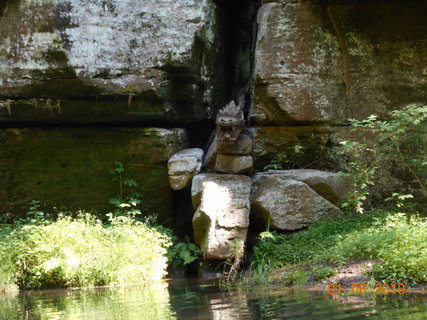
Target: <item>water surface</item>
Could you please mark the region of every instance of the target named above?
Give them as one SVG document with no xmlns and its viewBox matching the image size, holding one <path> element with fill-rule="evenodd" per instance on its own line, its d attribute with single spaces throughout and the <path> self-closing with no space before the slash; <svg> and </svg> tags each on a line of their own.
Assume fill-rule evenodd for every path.
<svg viewBox="0 0 427 320">
<path fill-rule="evenodd" d="M 350 295 L 342 296 L 338 295 L 330 296 L 327 292 L 290 289 L 257 290 L 253 292 L 220 291 L 215 281 L 199 281 L 180 280 L 153 284 L 146 286 L 68 290 L 25 291 L 15 295 L 0 295 L 0 320 L 29 319 L 98 319 L 143 319 L 155 320 L 170 319 L 213 319 L 217 320 L 234 319 L 386 319 L 427 319 L 427 294 L 414 294 L 378 296 L 373 295 L 357 296 Z"/>
</svg>

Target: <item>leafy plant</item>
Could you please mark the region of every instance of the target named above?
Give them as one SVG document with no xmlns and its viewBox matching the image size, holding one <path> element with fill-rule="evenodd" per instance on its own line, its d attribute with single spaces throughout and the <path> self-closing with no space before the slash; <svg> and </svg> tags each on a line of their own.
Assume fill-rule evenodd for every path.
<svg viewBox="0 0 427 320">
<path fill-rule="evenodd" d="M 309 276 L 308 272 L 304 269 L 297 269 L 288 272 L 285 277 L 284 282 L 291 285 L 300 286 L 307 285 Z"/>
<path fill-rule="evenodd" d="M 269 164 L 265 165 L 263 168 L 263 170 L 271 170 L 269 169 L 276 170 L 282 170 L 284 169 L 282 164 L 280 162 L 274 161 Z"/>
<path fill-rule="evenodd" d="M 370 135 L 376 138 L 365 139 L 361 142 L 351 141 L 342 141 L 341 155 L 347 156 L 347 168 L 352 176 L 356 191 L 349 194 L 342 204 L 343 209 L 353 209 L 358 213 L 363 213 L 363 204 L 369 193 L 369 186 L 375 185 L 378 169 L 384 167 L 395 164 L 408 173 L 418 185 L 422 193 L 427 196 L 427 190 L 425 176 L 427 169 L 427 160 L 425 154 L 427 147 L 427 106 L 409 105 L 403 109 L 391 111 L 391 120 L 380 120 L 374 114 L 363 120 L 349 119 L 352 127 Z"/>
<path fill-rule="evenodd" d="M 333 268 L 321 266 L 315 266 L 311 269 L 311 273 L 315 281 L 319 281 L 320 282 L 336 274 L 336 270 L 333 269 Z"/>
<path fill-rule="evenodd" d="M 115 167 L 110 171 L 113 176 L 113 181 L 118 181 L 119 185 L 119 193 L 117 196 L 110 199 L 109 203 L 114 205 L 115 209 L 113 213 L 116 216 L 130 216 L 134 217 L 141 214 L 140 206 L 141 202 L 141 194 L 135 190 L 138 186 L 136 181 L 132 179 L 127 179 L 123 177 L 125 170 L 124 165 L 120 162 L 115 162 Z M 124 189 L 126 187 L 132 191 L 128 194 L 124 194 Z"/>
<path fill-rule="evenodd" d="M 195 261 L 201 257 L 201 252 L 197 245 L 193 243 L 189 242 L 189 238 L 186 238 L 186 242 L 178 242 L 173 245 L 168 252 L 168 256 L 171 262 L 172 268 L 178 268 L 183 267 Z"/>
<path fill-rule="evenodd" d="M 390 201 L 395 203 L 395 207 L 398 209 L 403 209 L 408 212 L 415 212 L 415 204 L 412 202 L 407 201 L 408 199 L 412 199 L 414 198 L 412 194 L 408 194 L 392 193 L 392 195 L 384 200 L 389 201 Z"/>
</svg>

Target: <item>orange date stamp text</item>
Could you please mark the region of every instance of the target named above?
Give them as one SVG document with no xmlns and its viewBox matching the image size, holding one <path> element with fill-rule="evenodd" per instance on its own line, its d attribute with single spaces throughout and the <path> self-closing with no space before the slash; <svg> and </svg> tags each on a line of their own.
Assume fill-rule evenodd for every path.
<svg viewBox="0 0 427 320">
<path fill-rule="evenodd" d="M 397 294 L 402 295 L 406 293 L 406 288 L 404 284 L 376 284 L 372 286 L 368 286 L 367 284 L 352 284 L 350 288 L 343 288 L 341 284 L 330 284 L 326 286 L 326 290 L 330 295 L 339 294 L 343 294 L 362 295 L 369 294 L 382 295 Z"/>
</svg>

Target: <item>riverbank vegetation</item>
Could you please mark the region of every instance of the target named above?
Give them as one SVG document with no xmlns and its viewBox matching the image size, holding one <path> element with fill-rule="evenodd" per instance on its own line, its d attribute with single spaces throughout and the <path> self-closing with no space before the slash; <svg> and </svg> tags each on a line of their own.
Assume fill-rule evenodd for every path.
<svg viewBox="0 0 427 320">
<path fill-rule="evenodd" d="M 341 219 L 320 221 L 310 226 L 307 230 L 288 235 L 268 231 L 261 233 L 254 247 L 254 254 L 248 272 L 250 276 L 241 278 L 238 282 L 242 286 L 258 283 L 280 282 L 289 285 L 304 285 L 318 283 L 330 278 L 339 271 L 341 265 L 360 264 L 365 278 L 374 282 L 416 284 L 427 283 L 427 218 L 425 218 L 425 208 L 422 204 L 427 197 L 426 188 L 427 161 L 426 157 L 427 145 L 427 106 L 410 105 L 400 110 L 391 111 L 389 120 L 381 120 L 373 115 L 364 120 L 349 120 L 355 132 L 355 140 L 342 141 L 338 156 L 345 160 L 341 168 L 353 178 L 354 188 L 341 203 L 341 207 L 347 215 Z M 386 186 L 377 184 L 379 180 L 391 181 L 381 175 L 391 170 L 407 180 L 398 192 L 393 192 L 380 201 L 372 199 L 371 194 Z M 378 208 L 366 212 L 365 207 Z"/>
<path fill-rule="evenodd" d="M 254 248 L 254 256 L 249 273 L 251 277 L 246 277 L 240 281 L 240 285 L 266 284 L 272 282 L 278 282 L 288 285 L 305 285 L 316 282 L 320 282 L 334 275 L 340 266 L 356 261 L 372 261 L 372 269 L 366 273 L 373 281 L 391 283 L 419 284 L 427 281 L 427 222 L 426 218 L 411 214 L 407 214 L 395 211 L 375 210 L 361 215 L 345 217 L 337 220 L 326 220 L 315 223 L 306 230 L 292 235 L 285 235 L 267 231 L 261 234 L 258 242 Z M 282 270 L 282 272 L 272 272 L 275 270 Z"/>
<path fill-rule="evenodd" d="M 167 262 L 167 250 L 172 244 L 172 239 L 169 231 L 160 227 L 125 216 L 111 216 L 107 222 L 103 223 L 90 213 L 80 212 L 76 218 L 62 216 L 55 220 L 49 220 L 38 218 L 11 226 L 6 224 L 1 227 L 0 240 L 0 290 L 19 288 L 74 287 L 137 283 L 160 279 L 166 274 Z"/>
<path fill-rule="evenodd" d="M 82 211 L 51 214 L 41 211 L 39 201 L 30 201 L 25 218 L 17 218 L 12 223 L 0 222 L 0 292 L 19 289 L 36 289 L 41 288 L 105 286 L 143 283 L 162 279 L 167 274 L 168 268 L 181 268 L 191 263 L 198 258 L 200 252 L 194 244 L 187 242 L 178 242 L 172 231 L 157 224 L 153 215 L 141 218 L 141 196 L 136 190 L 137 185 L 135 181 L 125 178 L 125 169 L 121 163 L 117 162 L 111 172 L 118 183 L 119 191 L 118 195 L 108 201 L 115 207 L 111 212 L 103 215 L 97 215 Z"/>
</svg>

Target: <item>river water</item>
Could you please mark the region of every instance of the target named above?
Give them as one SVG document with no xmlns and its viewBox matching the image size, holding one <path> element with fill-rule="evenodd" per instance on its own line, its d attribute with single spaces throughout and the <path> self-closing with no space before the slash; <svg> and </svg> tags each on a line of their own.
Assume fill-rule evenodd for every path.
<svg viewBox="0 0 427 320">
<path fill-rule="evenodd" d="M 87 319 L 106 320 L 127 319 L 150 320 L 175 319 L 213 319 L 217 320 L 236 319 L 400 319 L 427 319 L 427 294 L 407 293 L 403 295 L 366 295 L 362 296 L 350 295 L 330 295 L 326 292 L 294 289 L 277 289 L 263 290 L 259 288 L 253 292 L 221 291 L 215 281 L 201 281 L 177 280 L 158 283 L 147 286 L 134 286 L 130 287 L 64 290 L 27 291 L 14 295 L 0 295 L 0 320 L 27 319 L 31 320 L 42 319 Z"/>
</svg>

